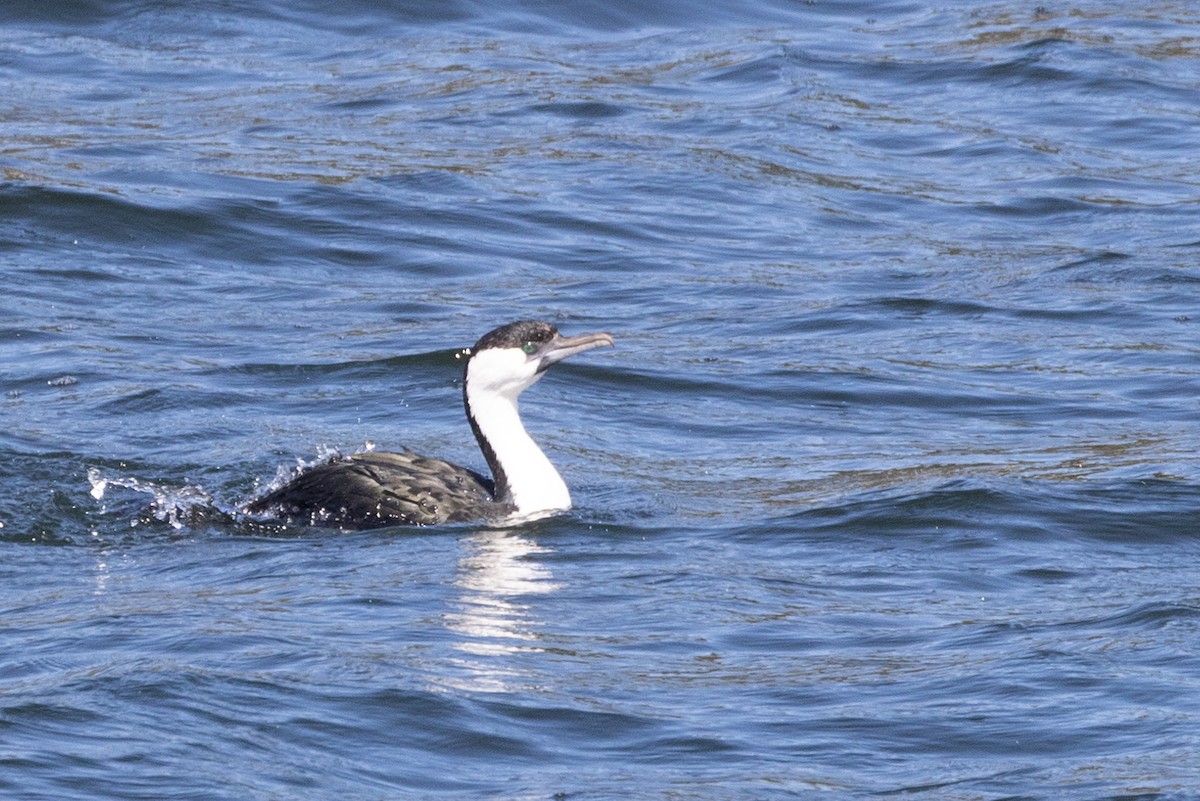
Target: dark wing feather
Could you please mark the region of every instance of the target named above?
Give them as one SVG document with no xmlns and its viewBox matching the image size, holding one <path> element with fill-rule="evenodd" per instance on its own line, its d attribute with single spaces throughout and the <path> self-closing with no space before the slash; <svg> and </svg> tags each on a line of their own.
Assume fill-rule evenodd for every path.
<svg viewBox="0 0 1200 801">
<path fill-rule="evenodd" d="M 500 517 L 512 511 L 511 507 L 494 502 L 491 482 L 478 474 L 447 462 L 410 453 L 384 453 L 371 452 L 342 457 L 305 469 L 285 485 L 250 503 L 245 510 L 252 514 L 271 514 L 291 523 L 332 526 L 347 529 L 361 529 L 400 525 L 428 525 Z"/>
</svg>

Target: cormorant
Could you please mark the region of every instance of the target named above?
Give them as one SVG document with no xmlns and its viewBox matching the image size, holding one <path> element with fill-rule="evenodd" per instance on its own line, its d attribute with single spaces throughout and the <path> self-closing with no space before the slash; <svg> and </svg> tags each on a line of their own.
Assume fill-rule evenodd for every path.
<svg viewBox="0 0 1200 801">
<path fill-rule="evenodd" d="M 491 479 L 448 462 L 406 451 L 399 453 L 369 452 L 343 456 L 303 470 L 286 484 L 249 503 L 244 510 L 251 514 L 275 516 L 287 522 L 355 529 L 400 525 L 430 525 L 438 523 L 531 518 L 570 508 L 571 500 L 566 483 L 523 426 L 518 413 L 518 396 L 537 381 L 548 367 L 570 356 L 600 346 L 612 346 L 612 337 L 604 332 L 564 338 L 551 323 L 540 321 L 517 321 L 484 334 L 470 351 L 464 368 L 463 397 L 466 415 L 492 475 Z"/>
</svg>

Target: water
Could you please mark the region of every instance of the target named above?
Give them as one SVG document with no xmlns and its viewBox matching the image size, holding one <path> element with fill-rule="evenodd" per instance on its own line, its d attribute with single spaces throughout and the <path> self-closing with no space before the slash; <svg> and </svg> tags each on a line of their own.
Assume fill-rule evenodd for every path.
<svg viewBox="0 0 1200 801">
<path fill-rule="evenodd" d="M 1200 784 L 1200 311 L 1200 231 L 1195 163 L 1200 15 L 1188 4 L 973 4 L 946 9 L 899 2 L 561 3 L 144 3 L 101 0 L 0 10 L 0 258 L 6 280 L 0 315 L 0 796 L 17 799 L 549 799 L 940 798 L 1166 799 L 1194 797 Z M 458 349 L 501 321 L 548 317 L 569 333 L 610 330 L 618 346 L 562 364 L 525 397 L 526 420 L 573 487 L 575 510 L 522 528 L 263 534 L 224 517 L 302 462 L 376 442 L 483 466 L 458 407 Z"/>
</svg>

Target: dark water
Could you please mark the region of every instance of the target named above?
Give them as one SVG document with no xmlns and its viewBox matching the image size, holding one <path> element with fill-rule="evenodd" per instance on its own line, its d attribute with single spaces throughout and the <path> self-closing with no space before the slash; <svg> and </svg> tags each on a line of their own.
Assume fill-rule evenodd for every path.
<svg viewBox="0 0 1200 801">
<path fill-rule="evenodd" d="M 1200 14 L 1191 3 L 962 4 L 958 9 L 899 2 L 561 3 L 96 2 L 0 8 L 0 740 L 0 797 L 19 799 L 578 799 L 917 798 L 1182 799 L 1200 794 L 1200 139 Z M 569 333 L 607 329 L 618 345 L 560 366 L 525 398 L 526 419 L 572 486 L 576 509 L 520 528 L 258 535 L 207 510 L 234 510 L 298 463 L 374 441 L 482 466 L 459 407 L 456 351 L 499 322 L 548 317 Z"/>
</svg>

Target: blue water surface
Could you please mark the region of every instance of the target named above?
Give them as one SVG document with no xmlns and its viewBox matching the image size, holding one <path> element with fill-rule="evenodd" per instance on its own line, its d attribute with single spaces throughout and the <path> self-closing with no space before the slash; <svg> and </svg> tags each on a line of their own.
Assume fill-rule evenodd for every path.
<svg viewBox="0 0 1200 801">
<path fill-rule="evenodd" d="M 383 3 L 80 1 L 0 11 L 0 593 L 0 797 L 19 799 L 588 799 L 906 798 L 1189 799 L 1200 789 L 1200 188 L 1194 163 L 1200 99 L 1200 11 L 1185 3 L 961 4 L 844 1 Z M 559 365 L 522 399 L 526 423 L 569 482 L 576 506 L 564 515 L 515 527 L 265 531 L 237 518 L 239 506 L 311 461 L 375 444 L 485 466 L 461 412 L 459 351 L 497 324 L 547 318 L 568 333 L 608 330 L 618 345 Z"/>
</svg>

